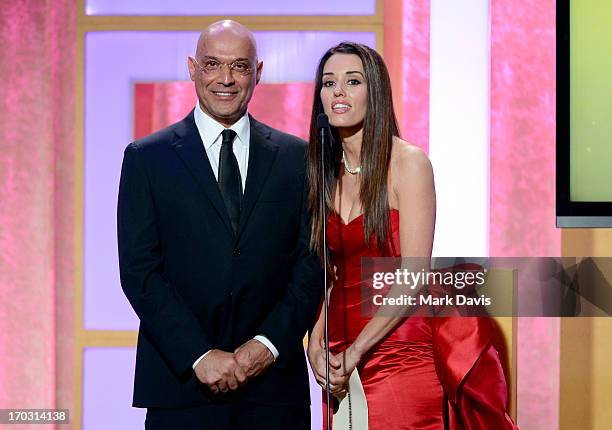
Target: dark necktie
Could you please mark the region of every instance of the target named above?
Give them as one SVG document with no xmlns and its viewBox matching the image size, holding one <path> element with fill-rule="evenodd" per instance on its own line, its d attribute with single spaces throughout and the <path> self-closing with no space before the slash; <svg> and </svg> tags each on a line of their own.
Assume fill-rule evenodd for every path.
<svg viewBox="0 0 612 430">
<path fill-rule="evenodd" d="M 224 200 L 235 235 L 237 232 L 240 213 L 240 205 L 243 192 L 241 178 L 238 164 L 232 148 L 234 139 L 236 136 L 236 132 L 230 129 L 225 129 L 222 133 L 222 142 L 219 159 L 218 182 L 221 194 Z"/>
</svg>

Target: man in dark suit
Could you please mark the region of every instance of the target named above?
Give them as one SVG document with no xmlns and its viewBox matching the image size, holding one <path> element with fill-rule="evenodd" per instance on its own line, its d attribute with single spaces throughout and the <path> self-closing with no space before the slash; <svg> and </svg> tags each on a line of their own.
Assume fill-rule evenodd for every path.
<svg viewBox="0 0 612 430">
<path fill-rule="evenodd" d="M 196 54 L 188 59 L 189 72 L 199 98 L 195 109 L 183 120 L 127 146 L 124 156 L 118 202 L 118 232 L 121 281 L 124 292 L 140 319 L 133 406 L 147 408 L 146 429 L 310 429 L 309 384 L 301 340 L 313 321 L 322 293 L 322 275 L 319 262 L 309 249 L 310 230 L 305 209 L 306 183 L 306 142 L 266 126 L 247 115 L 247 107 L 262 72 L 263 63 L 258 61 L 254 37 L 245 27 L 233 21 L 220 21 L 207 28 L 199 38 Z"/>
</svg>

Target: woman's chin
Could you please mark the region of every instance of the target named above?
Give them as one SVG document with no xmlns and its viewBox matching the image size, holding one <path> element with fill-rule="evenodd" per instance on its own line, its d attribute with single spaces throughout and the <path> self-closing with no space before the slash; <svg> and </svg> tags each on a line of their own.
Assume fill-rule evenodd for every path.
<svg viewBox="0 0 612 430">
<path fill-rule="evenodd" d="M 331 125 L 337 128 L 354 128 L 358 126 L 361 122 L 350 118 L 344 118 L 340 116 L 336 115 L 330 117 L 330 125 Z"/>
</svg>

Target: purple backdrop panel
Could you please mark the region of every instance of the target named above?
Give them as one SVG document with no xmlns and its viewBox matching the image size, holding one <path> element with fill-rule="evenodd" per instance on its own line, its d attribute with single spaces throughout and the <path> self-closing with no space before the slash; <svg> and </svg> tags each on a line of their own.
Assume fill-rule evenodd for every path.
<svg viewBox="0 0 612 430">
<path fill-rule="evenodd" d="M 123 150 L 133 137 L 133 84 L 137 82 L 188 80 L 187 57 L 193 53 L 198 35 L 194 32 L 95 32 L 86 34 L 85 91 L 84 256 L 84 326 L 88 329 L 113 330 L 129 330 L 138 328 L 138 320 L 121 290 L 118 273 L 116 234 L 116 213 L 117 193 Z M 375 46 L 375 33 L 313 32 L 259 32 L 255 34 L 258 44 L 259 56 L 264 62 L 263 82 L 309 82 L 313 79 L 316 63 L 323 52 L 331 46 L 343 40 L 351 40 Z"/>
<path fill-rule="evenodd" d="M 146 410 L 132 407 L 133 381 L 136 350 L 132 348 L 85 348 L 83 359 L 83 430 L 132 429 L 143 428 Z M 310 392 L 311 396 L 311 430 L 320 430 L 322 426 L 322 390 L 317 384 L 309 367 Z"/>
<path fill-rule="evenodd" d="M 349 40 L 365 44 L 373 48 L 376 48 L 376 33 L 366 32 L 290 32 L 263 31 L 255 33 L 258 49 L 258 55 L 264 64 L 262 80 L 270 83 L 309 82 L 314 79 L 317 64 L 323 54 L 326 50 L 342 41 Z"/>
<path fill-rule="evenodd" d="M 176 0 L 172 1 L 162 0 L 86 0 L 86 15 L 206 15 L 210 16 L 235 15 L 374 15 L 376 11 L 376 0 L 311 0 L 307 1 L 299 0 L 269 0 L 261 2 L 254 2 L 250 0 L 235 0 L 231 2 L 217 2 L 197 0 Z"/>
<path fill-rule="evenodd" d="M 311 368 L 308 363 L 309 382 L 310 386 L 311 408 L 311 430 L 321 430 L 323 427 L 323 421 L 322 388 L 318 385 L 314 376 Z"/>
<path fill-rule="evenodd" d="M 130 429 L 144 428 L 144 422 L 146 410 L 131 407 L 132 401 L 135 355 L 137 351 L 133 348 L 85 348 L 83 355 L 83 429 L 89 430 Z"/>
</svg>

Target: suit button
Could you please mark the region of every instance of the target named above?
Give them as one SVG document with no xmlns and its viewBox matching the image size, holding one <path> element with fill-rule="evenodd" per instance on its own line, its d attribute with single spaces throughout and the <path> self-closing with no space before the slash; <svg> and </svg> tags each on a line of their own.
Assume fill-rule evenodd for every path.
<svg viewBox="0 0 612 430">
<path fill-rule="evenodd" d="M 239 248 L 233 250 L 233 256 L 235 257 L 239 257 L 241 254 L 241 252 Z"/>
</svg>

